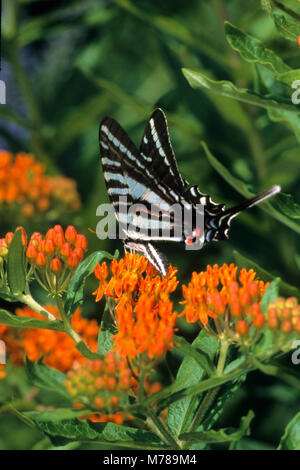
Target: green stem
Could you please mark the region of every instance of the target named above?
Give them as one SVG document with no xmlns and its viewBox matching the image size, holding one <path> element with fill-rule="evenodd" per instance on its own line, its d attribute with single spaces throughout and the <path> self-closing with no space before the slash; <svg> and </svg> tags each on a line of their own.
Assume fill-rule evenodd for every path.
<svg viewBox="0 0 300 470">
<path fill-rule="evenodd" d="M 154 430 L 158 432 L 158 433 L 165 442 L 166 444 L 170 445 L 172 449 L 180 449 L 180 447 L 178 443 L 174 438 L 173 436 L 152 409 L 153 408 L 146 408 L 148 409 L 144 410 L 145 413 L 151 421 L 152 426 L 150 427 L 154 427 Z"/>
<path fill-rule="evenodd" d="M 68 317 L 65 312 L 63 303 L 59 295 L 56 295 L 55 300 L 60 314 L 64 324 L 66 333 L 77 343 L 81 342 L 83 340 L 82 339 L 78 333 L 74 330 Z"/>
<path fill-rule="evenodd" d="M 187 432 L 192 432 L 198 428 L 204 418 L 214 399 L 216 395 L 220 388 L 221 387 L 216 387 L 208 390 L 201 403 Z M 220 352 L 217 367 L 216 376 L 222 376 L 226 360 L 227 353 L 229 345 L 228 341 L 226 339 L 222 339 L 221 342 Z"/>
<path fill-rule="evenodd" d="M 227 339 L 222 338 L 221 341 L 221 345 L 219 357 L 217 367 L 216 375 L 218 376 L 222 376 L 225 365 L 227 353 L 229 345 Z"/>
<path fill-rule="evenodd" d="M 43 307 L 34 299 L 33 298 L 30 293 L 26 293 L 28 294 L 20 294 L 18 297 L 19 300 L 27 305 L 33 310 L 39 313 L 49 320 L 50 321 L 55 321 L 58 319 Z"/>
<path fill-rule="evenodd" d="M 138 402 L 141 404 L 144 398 L 144 384 L 147 371 L 146 372 L 145 367 L 141 372 L 139 379 L 138 396 Z"/>
</svg>

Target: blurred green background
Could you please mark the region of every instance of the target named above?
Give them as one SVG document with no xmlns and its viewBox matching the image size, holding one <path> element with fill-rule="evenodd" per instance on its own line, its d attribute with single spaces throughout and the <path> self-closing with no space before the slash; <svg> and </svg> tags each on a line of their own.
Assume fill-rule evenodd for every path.
<svg viewBox="0 0 300 470">
<path fill-rule="evenodd" d="M 282 92 L 280 86 L 267 89 L 268 77 L 261 66 L 245 60 L 229 46 L 225 36 L 224 21 L 228 20 L 242 30 L 261 40 L 267 47 L 274 50 L 294 70 L 299 66 L 300 51 L 295 40 L 290 42 L 280 35 L 268 10 L 269 1 L 250 0 L 246 2 L 235 0 L 190 0 L 186 2 L 178 0 L 90 0 L 56 1 L 4 0 L 2 24 L 2 66 L 0 78 L 6 82 L 8 104 L 0 106 L 0 147 L 13 152 L 24 151 L 33 153 L 38 161 L 44 164 L 49 175 L 62 174 L 76 180 L 82 203 L 82 209 L 71 222 L 89 238 L 89 251 L 102 249 L 112 252 L 122 245 L 116 240 L 99 241 L 87 228 L 95 229 L 97 223 L 96 208 L 100 203 L 108 201 L 99 158 L 98 133 L 99 122 L 107 115 L 115 117 L 138 146 L 148 118 L 155 107 L 161 107 L 166 114 L 172 143 L 181 173 L 192 184 L 198 184 L 201 192 L 210 194 L 213 200 L 228 206 L 239 203 L 243 198 L 210 164 L 200 142 L 205 141 L 212 153 L 232 175 L 241 180 L 255 193 L 279 183 L 284 191 L 300 201 L 299 121 L 292 127 L 289 119 L 271 119 L 266 109 L 238 101 L 204 90 L 193 90 L 182 73 L 182 68 L 198 69 L 214 80 L 229 80 L 237 86 L 277 96 Z M 299 234 L 259 208 L 254 208 L 239 216 L 232 224 L 230 241 L 209 244 L 201 251 L 188 252 L 176 244 L 166 244 L 163 248 L 173 266 L 179 267 L 178 278 L 187 283 L 193 270 L 204 270 L 207 264 L 235 262 L 233 249 L 290 284 L 299 285 L 300 261 Z M 242 411 L 252 407 L 257 413 L 254 429 L 254 438 L 261 441 L 253 446 L 274 446 L 286 425 L 299 403 L 299 392 L 286 385 L 256 373 L 242 389 L 224 417 L 225 423 L 235 425 Z M 0 448 L 29 447 L 37 440 L 34 432 L 30 436 L 26 427 L 17 429 L 21 434 L 18 445 L 9 431 L 17 428 L 20 423 L 10 416 L 8 421 L 0 421 Z M 271 2 L 282 13 L 290 15 L 289 7 L 300 16 L 298 1 Z M 87 308 L 88 313 L 96 314 L 95 303 Z M 70 220 L 58 220 L 64 227 Z M 32 225 L 32 231 L 40 228 Z"/>
</svg>

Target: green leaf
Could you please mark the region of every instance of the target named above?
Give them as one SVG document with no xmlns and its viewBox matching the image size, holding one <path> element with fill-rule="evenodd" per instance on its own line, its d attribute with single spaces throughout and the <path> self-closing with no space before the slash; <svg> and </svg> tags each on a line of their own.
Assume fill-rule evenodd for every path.
<svg viewBox="0 0 300 470">
<path fill-rule="evenodd" d="M 280 278 L 275 278 L 270 284 L 267 288 L 265 292 L 261 301 L 261 309 L 263 314 L 267 313 L 268 307 L 270 302 L 273 302 L 278 298 L 279 294 L 279 288 Z"/>
<path fill-rule="evenodd" d="M 280 210 L 289 217 L 293 218 L 294 219 L 300 219 L 300 205 L 297 203 L 295 203 L 293 198 L 290 194 L 280 193 L 276 199 L 276 203 Z"/>
<path fill-rule="evenodd" d="M 292 83 L 297 80 L 300 80 L 300 69 L 293 69 L 295 70 L 290 70 L 286 72 L 278 74 L 277 77 L 277 79 L 286 84 L 290 86 L 291 86 Z"/>
<path fill-rule="evenodd" d="M 7 262 L 7 277 L 10 290 L 12 294 L 19 294 L 23 293 L 26 285 L 26 281 L 24 263 L 24 250 L 21 239 L 22 234 L 22 230 L 18 229 L 14 234 L 8 249 Z"/>
<path fill-rule="evenodd" d="M 232 175 L 211 153 L 204 142 L 201 142 L 209 162 L 218 173 L 235 189 L 244 196 L 248 198 L 254 196 L 254 193 L 249 191 L 248 186 L 240 180 Z M 282 223 L 286 225 L 298 233 L 300 233 L 300 223 L 296 222 L 287 215 L 281 212 L 274 207 L 275 206 L 278 195 L 277 195 L 272 198 L 272 204 L 267 201 L 260 204 L 261 209 L 263 210 Z"/>
<path fill-rule="evenodd" d="M 261 41 L 243 32 L 235 26 L 228 22 L 225 22 L 225 31 L 227 39 L 232 48 L 238 52 L 245 61 L 252 63 L 257 63 L 270 66 L 275 73 L 283 73 L 290 70 L 289 66 L 283 62 L 281 58 L 271 50 L 265 47 Z"/>
<path fill-rule="evenodd" d="M 223 411 L 226 404 L 232 397 L 241 387 L 242 383 L 246 380 L 247 375 L 245 374 L 236 380 L 225 384 L 220 387 L 219 388 L 209 408 L 205 417 L 196 431 L 201 430 L 207 430 L 212 428 L 217 421 L 219 417 Z M 225 370 L 230 369 L 230 363 Z"/>
<path fill-rule="evenodd" d="M 104 258 L 112 259 L 115 257 L 107 252 L 103 251 L 99 251 L 91 254 L 80 263 L 75 272 L 68 286 L 65 308 L 66 313 L 70 317 L 78 307 L 82 304 L 83 300 L 83 293 L 85 282 L 88 276 L 92 274 L 95 266 Z"/>
<path fill-rule="evenodd" d="M 283 122 L 288 124 L 292 129 L 299 143 L 300 143 L 300 111 L 296 114 L 289 111 L 277 109 L 268 109 L 268 115 L 271 120 L 275 122 Z M 296 109 L 298 107 L 294 105 Z"/>
<path fill-rule="evenodd" d="M 189 396 L 170 404 L 168 412 L 167 424 L 174 435 L 178 436 L 180 434 L 185 430 L 190 423 L 199 404 L 200 396 Z M 175 393 L 183 388 L 199 384 L 206 374 L 205 368 L 201 366 L 198 360 L 189 355 L 190 356 L 185 357 L 178 371 L 175 382 L 172 386 L 172 393 Z M 219 342 L 202 330 L 191 346 L 197 351 L 198 350 L 207 355 L 208 359 L 212 362 L 219 346 Z"/>
<path fill-rule="evenodd" d="M 276 109 L 288 111 L 294 113 L 299 113 L 297 107 L 292 105 L 286 100 L 280 102 L 276 99 L 267 95 L 261 95 L 245 88 L 239 88 L 231 82 L 223 80 L 224 81 L 217 81 L 208 77 L 201 72 L 184 68 L 183 67 L 182 72 L 192 88 L 198 89 L 202 89 L 250 104 L 269 109 Z"/>
<path fill-rule="evenodd" d="M 178 437 L 189 442 L 196 442 L 215 443 L 219 443 L 230 442 L 239 440 L 246 435 L 250 435 L 250 424 L 254 417 L 254 413 L 251 409 L 246 416 L 242 418 L 240 427 L 238 430 L 230 429 L 223 429 L 217 430 L 203 431 L 188 433 L 184 433 Z"/>
<path fill-rule="evenodd" d="M 31 411 L 25 414 L 30 420 L 36 423 L 39 422 L 55 422 L 65 420 L 70 420 L 93 412 L 92 410 L 86 409 L 59 408 L 54 410 L 46 411 Z"/>
<path fill-rule="evenodd" d="M 110 351 L 113 347 L 112 335 L 116 334 L 116 327 L 114 324 L 107 305 L 106 305 L 101 321 L 99 333 L 98 338 L 98 353 L 104 355 Z"/>
<path fill-rule="evenodd" d="M 111 442 L 125 447 L 136 448 L 148 448 L 154 446 L 163 448 L 161 440 L 154 434 L 146 431 L 125 426 L 121 426 L 111 423 L 93 423 L 87 420 L 69 419 L 56 420 L 61 415 L 68 412 L 64 410 L 55 410 L 44 413 L 32 411 L 23 413 L 23 415 L 30 419 L 38 428 L 50 437 L 52 441 L 57 442 L 56 438 L 61 438 L 64 443 L 71 441 L 83 441 L 90 440 L 104 443 Z M 69 416 L 76 412 L 69 410 Z"/>
<path fill-rule="evenodd" d="M 276 277 L 263 268 L 253 261 L 245 257 L 235 250 L 234 249 L 233 253 L 235 260 L 237 264 L 240 268 L 245 267 L 247 270 L 252 268 L 256 271 L 258 278 L 259 278 L 265 281 L 271 282 L 276 279 Z M 280 294 L 284 296 L 296 296 L 300 301 L 300 289 L 285 282 L 280 280 L 278 285 Z"/>
<path fill-rule="evenodd" d="M 59 393 L 65 397 L 69 397 L 67 392 L 63 384 L 64 380 L 68 377 L 60 371 L 49 367 L 43 364 L 39 363 L 32 362 L 29 358 L 25 358 L 25 369 L 29 380 L 33 385 L 38 387 L 44 389 Z"/>
<path fill-rule="evenodd" d="M 295 416 L 289 423 L 286 428 L 285 432 L 280 441 L 279 445 L 278 450 L 300 450 L 300 412 L 295 415 Z"/>
<path fill-rule="evenodd" d="M 8 302 L 17 302 L 19 300 L 17 296 L 12 295 L 11 293 L 7 292 L 7 290 L 8 289 L 0 288 L 0 298 Z"/>
<path fill-rule="evenodd" d="M 56 321 L 50 321 L 37 319 L 29 317 L 23 317 L 15 315 L 3 309 L 0 309 L 0 324 L 8 325 L 12 327 L 23 328 L 36 328 L 53 330 L 58 331 L 64 331 L 64 326 L 62 322 L 58 320 Z"/>
<path fill-rule="evenodd" d="M 275 24 L 279 32 L 287 39 L 291 41 L 296 42 L 299 34 L 299 24 L 298 24 L 293 21 L 287 19 L 286 16 L 276 13 L 275 12 L 273 16 Z"/>
<path fill-rule="evenodd" d="M 176 345 L 174 349 L 177 349 L 183 352 L 187 356 L 192 357 L 206 373 L 210 376 L 216 371 L 214 365 L 207 354 L 202 350 L 192 345 L 184 338 L 179 336 L 175 336 L 175 343 Z"/>
<path fill-rule="evenodd" d="M 100 354 L 96 353 L 89 349 L 89 348 L 84 341 L 80 341 L 75 346 L 78 351 L 85 357 L 92 360 L 98 359 L 102 359 L 104 357 Z"/>
</svg>

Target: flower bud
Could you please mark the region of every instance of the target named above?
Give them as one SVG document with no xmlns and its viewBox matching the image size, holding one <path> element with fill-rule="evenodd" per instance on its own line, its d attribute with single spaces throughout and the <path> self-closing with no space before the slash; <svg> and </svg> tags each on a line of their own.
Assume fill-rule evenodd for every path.
<svg viewBox="0 0 300 470">
<path fill-rule="evenodd" d="M 60 260 L 56 257 L 51 260 L 50 267 L 51 271 L 55 273 L 56 274 L 60 272 L 62 268 L 62 264 Z"/>
<path fill-rule="evenodd" d="M 84 252 L 82 248 L 78 247 L 73 250 L 73 254 L 77 255 L 80 261 L 81 262 L 84 257 Z"/>
<path fill-rule="evenodd" d="M 36 257 L 35 260 L 36 265 L 41 268 L 45 267 L 47 263 L 47 259 L 44 253 L 42 252 L 38 252 Z"/>
<path fill-rule="evenodd" d="M 105 404 L 104 399 L 100 397 L 96 397 L 94 400 L 94 405 L 95 409 L 100 410 L 104 408 Z"/>
<path fill-rule="evenodd" d="M 65 238 L 69 243 L 74 244 L 76 240 L 77 236 L 77 231 L 75 227 L 71 225 L 69 225 L 65 231 Z"/>
<path fill-rule="evenodd" d="M 44 249 L 43 251 L 49 256 L 51 256 L 53 255 L 55 251 L 55 247 L 54 243 L 52 239 L 47 239 L 49 240 L 45 240 Z"/>
<path fill-rule="evenodd" d="M 61 257 L 68 258 L 72 252 L 72 248 L 70 244 L 71 243 L 65 242 L 62 246 L 60 250 Z"/>
<path fill-rule="evenodd" d="M 5 236 L 5 240 L 7 244 L 8 245 L 9 245 L 14 235 L 13 232 L 7 232 Z"/>
<path fill-rule="evenodd" d="M 281 330 L 285 333 L 287 334 L 291 332 L 292 330 L 292 324 L 289 320 L 285 320 L 281 325 Z"/>
<path fill-rule="evenodd" d="M 253 325 L 257 328 L 259 329 L 263 327 L 265 323 L 265 318 L 263 314 L 261 313 L 257 313 L 259 314 L 256 314 L 253 320 Z"/>
<path fill-rule="evenodd" d="M 32 242 L 30 242 L 28 247 L 26 251 L 26 255 L 27 257 L 30 261 L 34 261 L 38 253 L 36 248 L 35 247 Z"/>
<path fill-rule="evenodd" d="M 58 230 L 55 234 L 54 238 L 54 242 L 56 246 L 61 248 L 64 243 L 65 243 L 64 234 L 59 231 Z"/>
<path fill-rule="evenodd" d="M 46 235 L 45 239 L 46 238 L 47 241 L 49 239 L 54 241 L 55 235 L 56 233 L 54 229 L 52 228 L 51 228 L 47 231 Z"/>
<path fill-rule="evenodd" d="M 74 269 L 79 265 L 80 261 L 80 260 L 77 254 L 73 252 L 69 255 L 69 256 L 67 260 L 67 266 L 68 264 L 69 268 Z"/>
<path fill-rule="evenodd" d="M 76 238 L 75 245 L 76 248 L 81 248 L 85 251 L 87 248 L 87 240 L 85 236 L 81 234 L 78 234 Z"/>
<path fill-rule="evenodd" d="M 247 321 L 242 320 L 237 323 L 236 330 L 239 334 L 239 335 L 243 336 L 247 334 L 248 330 L 248 326 L 246 322 Z"/>
<path fill-rule="evenodd" d="M 232 315 L 237 317 L 242 315 L 243 309 L 239 301 L 235 301 L 231 303 L 230 308 Z"/>
</svg>

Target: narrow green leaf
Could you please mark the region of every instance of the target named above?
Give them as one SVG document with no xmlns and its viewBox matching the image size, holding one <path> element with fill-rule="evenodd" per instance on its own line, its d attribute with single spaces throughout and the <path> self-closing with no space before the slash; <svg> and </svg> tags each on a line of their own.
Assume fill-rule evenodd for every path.
<svg viewBox="0 0 300 470">
<path fill-rule="evenodd" d="M 229 81 L 217 81 L 208 77 L 201 72 L 183 68 L 182 71 L 192 88 L 198 89 L 202 89 L 250 104 L 269 109 L 276 109 L 288 111 L 294 113 L 299 113 L 298 109 L 286 100 L 279 102 L 275 97 L 271 97 L 268 95 L 261 95 L 245 88 L 239 88 Z"/>
<path fill-rule="evenodd" d="M 294 219 L 300 219 L 300 205 L 297 203 L 295 203 L 293 198 L 290 194 L 280 193 L 276 199 L 276 203 L 280 210 L 286 215 Z"/>
<path fill-rule="evenodd" d="M 44 413 L 40 412 L 26 412 L 22 414 L 28 418 L 42 431 L 46 434 L 53 440 L 53 438 L 63 438 L 67 441 L 84 441 L 88 440 L 106 443 L 110 442 L 118 443 L 122 446 L 134 448 L 142 445 L 147 448 L 152 445 L 160 447 L 162 443 L 160 439 L 154 434 L 150 432 L 125 426 L 121 426 L 111 423 L 93 423 L 87 420 L 82 421 L 75 418 L 71 419 L 66 419 L 56 420 L 60 413 L 62 416 L 66 411 L 55 410 Z M 73 410 L 69 410 L 69 416 L 73 414 Z M 53 412 L 53 417 L 51 416 Z"/>
<path fill-rule="evenodd" d="M 266 313 L 270 302 L 273 302 L 278 298 L 279 294 L 279 288 L 280 278 L 275 278 L 270 284 L 267 288 L 265 292 L 261 301 L 261 309 L 263 314 L 265 314 Z"/>
<path fill-rule="evenodd" d="M 204 142 L 201 142 L 209 162 L 218 173 L 235 189 L 244 196 L 248 198 L 254 196 L 254 193 L 249 191 L 248 186 L 240 180 L 232 175 L 211 153 Z M 260 204 L 261 209 L 266 212 L 285 225 L 292 229 L 298 233 L 300 233 L 300 222 L 295 222 L 295 219 L 291 219 L 288 215 L 284 214 L 274 207 L 275 206 L 278 195 L 277 195 L 272 198 L 272 204 L 267 201 Z"/>
<path fill-rule="evenodd" d="M 70 317 L 78 307 L 82 304 L 83 300 L 83 293 L 85 282 L 88 276 L 92 274 L 95 266 L 104 258 L 112 259 L 115 257 L 107 252 L 103 251 L 99 251 L 91 254 L 80 263 L 75 272 L 68 286 L 65 308 L 66 313 Z"/>
<path fill-rule="evenodd" d="M 261 41 L 241 31 L 240 29 L 228 22 L 225 22 L 225 29 L 226 37 L 231 47 L 239 53 L 243 59 L 249 62 L 270 66 L 275 73 L 281 73 L 288 72 L 290 68 L 275 52 L 265 47 Z"/>
<path fill-rule="evenodd" d="M 54 422 L 66 420 L 70 420 L 75 418 L 83 416 L 92 412 L 92 410 L 86 409 L 59 408 L 54 410 L 46 411 L 30 411 L 25 415 L 35 423 L 48 422 Z"/>
<path fill-rule="evenodd" d="M 104 355 L 110 351 L 113 347 L 112 335 L 116 334 L 116 328 L 114 324 L 107 305 L 106 306 L 101 321 L 99 333 L 98 338 L 98 353 Z"/>
<path fill-rule="evenodd" d="M 230 442 L 240 440 L 244 436 L 250 434 L 250 424 L 254 417 L 254 413 L 251 409 L 246 416 L 242 418 L 241 422 L 241 426 L 239 430 L 229 429 L 222 429 L 215 431 L 216 430 L 194 432 L 192 433 L 185 433 L 179 436 L 181 440 L 182 439 L 191 442 L 218 443 Z"/>
<path fill-rule="evenodd" d="M 38 387 L 42 389 L 50 390 L 59 393 L 65 397 L 69 397 L 67 392 L 63 384 L 64 380 L 68 377 L 60 371 L 49 367 L 43 364 L 39 363 L 32 362 L 29 358 L 26 358 L 25 363 L 25 369 L 29 380 L 33 385 Z"/>
<path fill-rule="evenodd" d="M 279 32 L 287 39 L 291 41 L 296 42 L 299 34 L 299 24 L 298 24 L 293 21 L 287 19 L 286 16 L 276 13 L 275 12 L 273 16 L 275 24 Z"/>
<path fill-rule="evenodd" d="M 175 336 L 175 343 L 176 345 L 175 350 L 177 349 L 181 350 L 184 354 L 193 358 L 198 363 L 200 367 L 204 369 L 208 376 L 212 375 L 215 371 L 215 367 L 207 354 L 202 350 L 194 345 L 192 345 L 184 338 L 179 336 Z"/>
<path fill-rule="evenodd" d="M 7 258 L 7 277 L 10 290 L 12 294 L 18 294 L 23 293 L 26 285 L 26 281 L 24 263 L 24 250 L 21 239 L 22 231 L 21 229 L 17 229 L 13 237 L 9 246 Z"/>
<path fill-rule="evenodd" d="M 172 393 L 175 400 L 173 404 L 170 400 L 169 405 L 167 423 L 173 434 L 177 436 L 183 432 L 189 425 L 199 404 L 201 391 L 197 396 L 191 396 L 183 397 L 179 400 L 176 400 L 176 393 L 186 387 L 195 386 L 206 376 L 206 370 L 195 358 L 190 355 L 185 357 L 178 371 L 175 382 L 171 387 Z M 210 361 L 213 361 L 214 357 L 219 346 L 218 341 L 202 330 L 191 346 L 197 351 L 198 350 L 207 355 Z"/>
<path fill-rule="evenodd" d="M 64 326 L 62 322 L 58 320 L 56 321 L 50 321 L 37 319 L 29 317 L 21 317 L 13 314 L 4 309 L 0 309 L 0 324 L 7 325 L 18 328 L 36 328 L 53 330 L 58 331 L 64 331 Z"/>
<path fill-rule="evenodd" d="M 233 253 L 235 260 L 237 264 L 240 268 L 244 267 L 247 269 L 253 268 L 256 272 L 259 278 L 265 281 L 271 282 L 276 279 L 276 277 L 263 268 L 253 261 L 245 257 L 235 250 L 234 249 Z M 280 294 L 286 296 L 296 296 L 300 301 L 300 289 L 285 282 L 280 280 L 278 285 Z"/>
<path fill-rule="evenodd" d="M 285 432 L 280 441 L 279 445 L 278 450 L 300 450 L 300 412 L 295 415 L 295 416 L 289 423 L 286 428 Z"/>
</svg>

